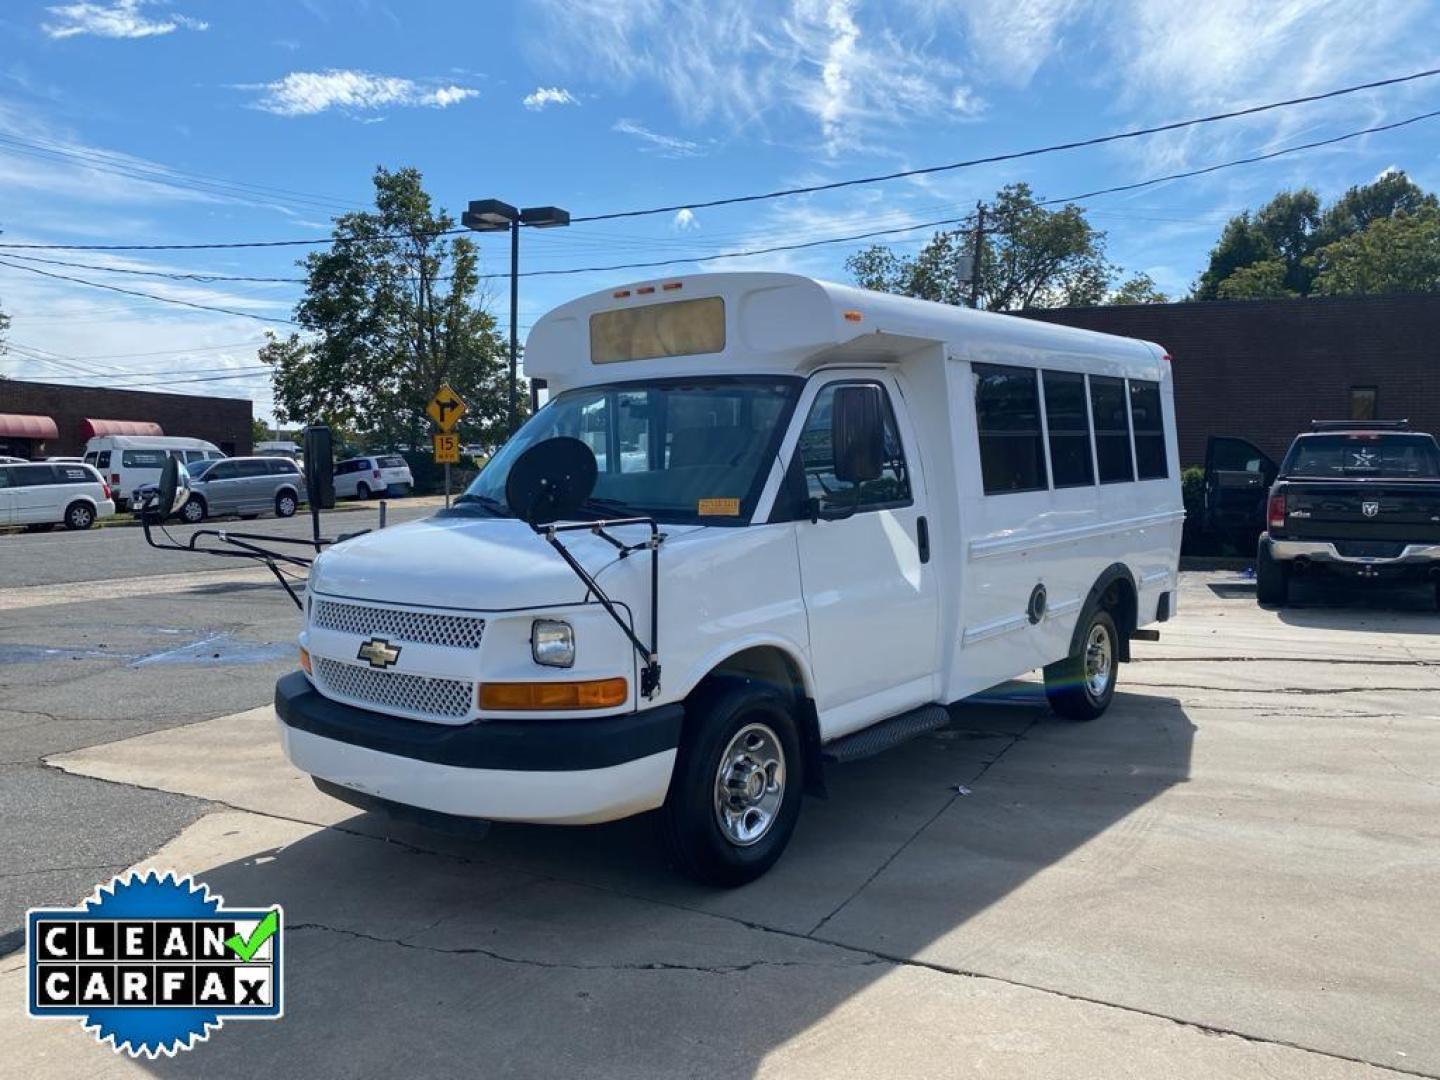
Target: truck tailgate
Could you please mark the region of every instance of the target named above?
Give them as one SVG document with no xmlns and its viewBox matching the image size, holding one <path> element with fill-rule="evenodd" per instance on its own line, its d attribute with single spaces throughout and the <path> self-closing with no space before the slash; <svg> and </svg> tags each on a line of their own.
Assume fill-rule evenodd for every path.
<svg viewBox="0 0 1440 1080">
<path fill-rule="evenodd" d="M 1285 536 L 1300 539 L 1333 540 L 1345 539 L 1418 543 L 1440 542 L 1440 484 L 1433 480 L 1356 480 L 1339 481 L 1292 481 L 1284 485 L 1287 516 Z"/>
</svg>

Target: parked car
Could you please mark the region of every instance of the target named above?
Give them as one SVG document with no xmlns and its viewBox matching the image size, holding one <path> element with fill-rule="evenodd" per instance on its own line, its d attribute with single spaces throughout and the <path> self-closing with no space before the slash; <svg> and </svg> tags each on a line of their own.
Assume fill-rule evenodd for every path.
<svg viewBox="0 0 1440 1080">
<path fill-rule="evenodd" d="M 1431 583 L 1440 606 L 1440 447 L 1432 435 L 1409 431 L 1406 421 L 1318 422 L 1294 440 L 1269 490 L 1256 564 L 1257 599 L 1261 604 L 1283 606 L 1288 600 L 1291 580 L 1301 575 L 1373 582 L 1381 581 Z"/>
<path fill-rule="evenodd" d="M 188 467 L 205 461 L 221 459 L 225 456 L 215 444 L 199 439 L 161 436 L 100 436 L 87 441 L 84 462 L 95 467 L 108 482 L 114 494 L 118 509 L 125 509 L 130 495 L 138 486 L 158 484 L 161 470 L 167 457 L 174 457 Z"/>
<path fill-rule="evenodd" d="M 0 526 L 26 526 L 38 531 L 60 524 L 71 530 L 89 529 L 99 518 L 111 516 L 116 512 L 110 487 L 93 467 L 82 464 L 22 463 L 18 464 L 0 464 Z"/>
<path fill-rule="evenodd" d="M 373 495 L 404 495 L 413 490 L 414 484 L 412 473 L 404 458 L 393 454 L 347 459 L 336 464 L 335 471 L 335 498 L 369 499 Z"/>
<path fill-rule="evenodd" d="M 300 467 L 288 458 L 258 456 L 230 458 L 189 466 L 191 494 L 179 511 L 180 518 L 188 524 L 197 524 L 208 518 L 228 515 L 253 516 L 272 511 L 281 518 L 293 516 L 303 501 L 305 486 Z M 136 505 L 141 505 L 142 495 L 136 492 Z"/>
</svg>

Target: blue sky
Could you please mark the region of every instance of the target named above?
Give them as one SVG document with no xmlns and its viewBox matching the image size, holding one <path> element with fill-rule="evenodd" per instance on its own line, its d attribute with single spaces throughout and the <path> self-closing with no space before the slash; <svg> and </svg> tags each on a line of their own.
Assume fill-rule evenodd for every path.
<svg viewBox="0 0 1440 1080">
<path fill-rule="evenodd" d="M 541 0 L 502 2 L 335 0 L 98 0 L 43 3 L 8 2 L 0 20 L 0 243 L 170 243 L 272 240 L 325 235 L 330 215 L 367 202 L 374 166 L 419 166 L 433 195 L 457 216 L 468 199 L 495 196 L 520 205 L 560 204 L 576 215 L 692 201 L 976 157 L 1312 92 L 1436 66 L 1440 3 L 1339 0 L 1209 0 Z M 1440 107 L 1440 78 L 1204 128 L 1007 164 L 763 203 L 525 234 L 527 271 L 711 254 L 960 215 L 1005 182 L 1026 179 L 1044 198 L 1071 194 L 1326 137 Z M 0 305 L 14 317 L 5 374 L 127 385 L 163 381 L 180 391 L 251 395 L 265 415 L 269 388 L 253 357 L 266 323 L 88 289 L 0 265 Z M 1111 259 L 1178 294 L 1192 281 L 1225 218 L 1287 186 L 1312 185 L 1328 198 L 1395 166 L 1440 189 L 1439 120 L 1339 146 L 1088 203 L 1092 222 L 1109 233 Z M 232 251 L 32 254 L 114 268 L 260 276 L 294 276 L 295 249 Z M 42 269 L 267 317 L 286 317 L 299 291 L 291 285 L 186 282 L 30 263 Z M 785 268 L 844 280 L 845 244 L 753 259 L 682 263 L 675 269 Z M 521 326 L 560 301 L 646 272 L 533 278 L 522 283 Z M 486 270 L 505 270 L 504 238 L 481 239 Z M 219 373 L 245 376 L 200 384 L 177 381 Z M 911 252 L 926 233 L 896 239 Z M 496 283 L 496 311 L 503 319 L 504 285 Z"/>
</svg>

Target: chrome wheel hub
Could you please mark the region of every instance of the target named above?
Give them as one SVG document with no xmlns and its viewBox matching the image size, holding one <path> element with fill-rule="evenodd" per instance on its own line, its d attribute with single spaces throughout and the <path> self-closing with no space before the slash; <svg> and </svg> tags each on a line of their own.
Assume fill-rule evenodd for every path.
<svg viewBox="0 0 1440 1080">
<path fill-rule="evenodd" d="M 1110 680 L 1114 659 L 1114 652 L 1111 637 L 1105 626 L 1097 624 L 1090 629 L 1085 650 L 1085 685 L 1091 697 L 1098 700 L 1104 696 Z"/>
<path fill-rule="evenodd" d="M 727 840 L 738 846 L 749 846 L 763 838 L 772 827 L 784 798 L 785 768 L 784 753 L 774 732 L 765 724 L 755 723 L 744 727 L 734 736 L 721 756 L 715 779 L 714 800 L 716 820 Z"/>
</svg>

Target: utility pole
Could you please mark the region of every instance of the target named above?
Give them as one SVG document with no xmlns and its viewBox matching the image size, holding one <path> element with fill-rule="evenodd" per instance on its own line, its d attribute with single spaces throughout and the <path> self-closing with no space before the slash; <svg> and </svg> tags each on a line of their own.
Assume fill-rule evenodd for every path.
<svg viewBox="0 0 1440 1080">
<path fill-rule="evenodd" d="M 982 256 L 984 248 L 985 203 L 977 202 L 976 223 L 974 231 L 970 288 L 969 305 L 972 309 L 977 308 L 979 303 Z"/>
</svg>

